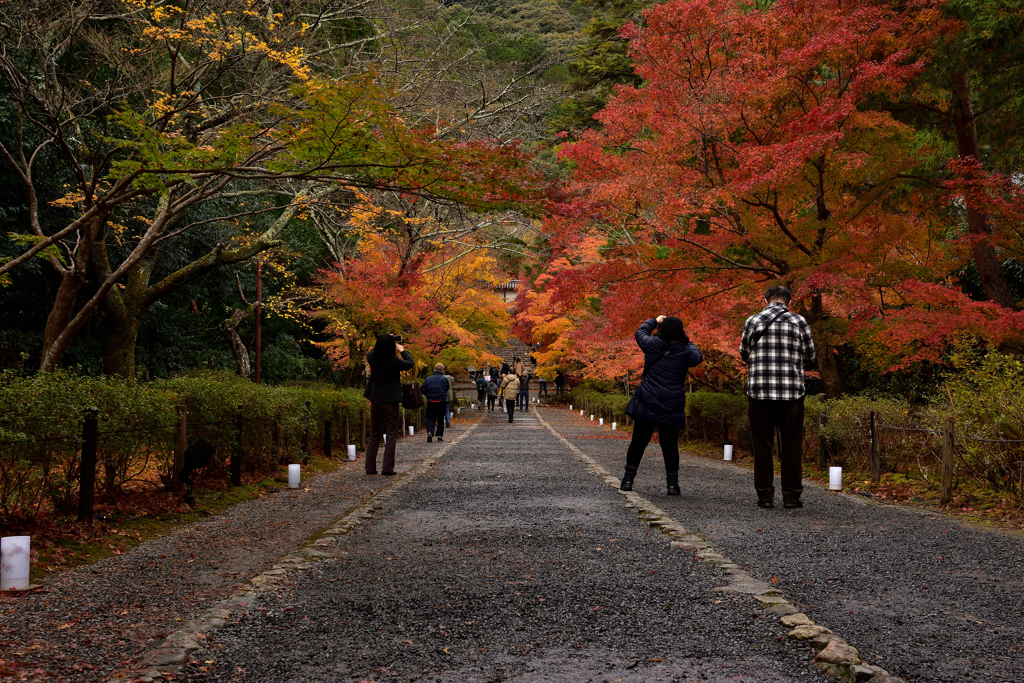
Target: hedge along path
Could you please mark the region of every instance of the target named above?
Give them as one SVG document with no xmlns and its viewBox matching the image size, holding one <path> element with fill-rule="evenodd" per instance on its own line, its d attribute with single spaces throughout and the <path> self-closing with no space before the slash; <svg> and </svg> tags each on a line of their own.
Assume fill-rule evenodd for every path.
<svg viewBox="0 0 1024 683">
<path fill-rule="evenodd" d="M 426 472 L 471 433 L 486 418 L 486 413 L 481 415 L 466 429 L 439 449 L 406 471 L 393 478 L 392 482 L 322 531 L 314 541 L 284 556 L 269 569 L 257 575 L 227 598 L 214 604 L 212 608 L 169 635 L 159 647 L 143 654 L 128 669 L 110 678 L 110 683 L 147 683 L 176 675 L 189 659 L 190 651 L 199 649 L 207 632 L 225 626 L 231 617 L 250 607 L 257 596 L 269 593 L 276 593 L 290 584 L 289 577 L 293 573 L 311 568 L 315 562 L 332 557 L 322 548 L 338 544 L 339 537 L 368 522 L 401 487 L 407 485 Z"/>
<path fill-rule="evenodd" d="M 627 500 L 626 507 L 635 509 L 641 520 L 653 529 L 671 537 L 670 548 L 692 553 L 697 561 L 713 565 L 723 572 L 727 581 L 726 585 L 713 588 L 714 592 L 747 595 L 773 613 L 779 615 L 781 623 L 791 629 L 787 637 L 793 640 L 806 642 L 819 651 L 812 664 L 827 675 L 844 680 L 866 681 L 870 683 L 904 683 L 902 678 L 891 675 L 885 670 L 863 660 L 856 649 L 829 629 L 816 623 L 805 614 L 798 611 L 775 586 L 754 578 L 703 538 L 673 519 L 653 503 L 634 491 L 619 491 L 621 481 L 593 458 L 565 438 L 542 417 L 539 410 L 534 410 L 536 419 L 587 466 L 587 471 L 595 475 L 617 491 Z"/>
</svg>

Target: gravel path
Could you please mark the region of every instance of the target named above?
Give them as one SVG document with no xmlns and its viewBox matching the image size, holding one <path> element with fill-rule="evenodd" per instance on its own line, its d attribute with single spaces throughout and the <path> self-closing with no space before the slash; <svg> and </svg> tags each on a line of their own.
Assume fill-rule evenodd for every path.
<svg viewBox="0 0 1024 683">
<path fill-rule="evenodd" d="M 724 583 L 720 572 L 669 546 L 668 537 L 650 530 L 617 492 L 592 474 L 531 414 L 519 415 L 512 426 L 499 412 L 489 415 L 428 472 L 398 488 L 367 523 L 325 548 L 333 557 L 291 577 L 292 584 L 279 593 L 260 597 L 228 627 L 210 633 L 181 675 L 189 681 L 674 681 L 814 681 L 823 679 L 809 664 L 810 648 L 784 639 L 788 630 L 750 598 L 714 593 L 711 589 Z"/>
<path fill-rule="evenodd" d="M 636 491 L 659 505 L 667 514 L 706 539 L 757 578 L 770 582 L 775 577 L 785 596 L 810 617 L 844 638 L 868 660 L 909 681 L 962 682 L 974 681 L 1019 683 L 1024 677 L 1024 536 L 984 529 L 941 515 L 880 504 L 854 496 L 836 494 L 812 485 L 804 491 L 805 509 L 757 509 L 751 471 L 731 464 L 683 455 L 680 470 L 681 497 L 666 497 L 660 447 L 649 447 L 636 480 Z M 617 476 L 621 476 L 628 438 L 568 411 L 549 409 L 542 413 L 553 428 Z"/>
<path fill-rule="evenodd" d="M 283 555 L 303 543 L 394 479 L 365 476 L 362 455 L 354 462 L 343 462 L 337 471 L 303 481 L 303 488 L 282 490 L 239 505 L 203 523 L 177 529 L 170 535 L 150 540 L 127 553 L 48 578 L 43 592 L 0 598 L 0 680 L 103 681 L 145 651 L 157 646 L 168 634 L 232 592 Z M 402 473 L 431 453 L 419 438 L 403 438 L 398 446 L 397 471 Z M 471 422 L 465 417 L 452 423 L 454 435 L 464 430 Z"/>
</svg>

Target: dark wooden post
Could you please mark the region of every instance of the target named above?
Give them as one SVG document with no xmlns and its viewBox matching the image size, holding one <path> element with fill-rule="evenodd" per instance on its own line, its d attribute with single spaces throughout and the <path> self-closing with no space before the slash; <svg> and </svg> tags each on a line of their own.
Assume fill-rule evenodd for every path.
<svg viewBox="0 0 1024 683">
<path fill-rule="evenodd" d="M 345 447 L 347 453 L 347 447 L 352 443 L 351 439 L 350 426 L 350 419 L 347 409 L 343 416 L 342 428 L 343 432 L 343 438 Z"/>
<path fill-rule="evenodd" d="M 187 447 L 187 409 L 186 405 L 176 406 L 177 422 L 177 429 L 175 453 L 173 469 L 171 476 L 171 488 L 173 493 L 179 494 L 184 492 L 184 483 L 178 479 L 178 475 L 184 467 L 184 453 Z"/>
<path fill-rule="evenodd" d="M 332 456 L 332 419 L 328 418 L 324 423 L 323 444 L 323 453 L 324 457 L 330 459 Z"/>
<path fill-rule="evenodd" d="M 365 409 L 360 411 L 360 428 L 361 432 L 360 441 L 360 450 L 366 451 L 367 437 L 367 417 Z"/>
<path fill-rule="evenodd" d="M 729 426 L 727 417 L 723 415 L 722 419 L 722 423 L 723 445 L 730 443 L 729 432 Z"/>
<path fill-rule="evenodd" d="M 78 518 L 79 522 L 93 523 L 93 514 L 96 472 L 96 466 L 98 443 L 98 408 L 92 407 L 84 410 L 84 419 L 82 436 L 83 440 L 82 444 Z"/>
<path fill-rule="evenodd" d="M 953 453 L 953 426 L 951 418 L 944 423 L 943 432 L 942 471 L 940 494 L 940 505 L 946 505 L 951 501 L 952 497 L 953 473 L 954 451 Z"/>
<path fill-rule="evenodd" d="M 236 440 L 230 458 L 230 478 L 232 486 L 241 486 L 241 479 L 243 452 L 242 451 L 243 427 L 243 420 L 241 408 L 235 414 Z"/>
<path fill-rule="evenodd" d="M 824 412 L 821 412 L 819 418 L 818 460 L 819 471 L 825 472 L 829 461 L 829 456 L 827 446 L 827 441 L 824 432 L 827 420 Z"/>
<path fill-rule="evenodd" d="M 880 454 L 876 416 L 876 411 L 870 411 L 870 436 L 871 478 L 872 482 L 877 483 L 880 481 Z"/>
</svg>

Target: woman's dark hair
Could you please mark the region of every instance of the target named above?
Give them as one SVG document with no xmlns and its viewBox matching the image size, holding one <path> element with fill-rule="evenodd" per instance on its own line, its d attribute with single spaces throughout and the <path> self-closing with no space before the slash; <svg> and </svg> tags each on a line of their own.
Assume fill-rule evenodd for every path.
<svg viewBox="0 0 1024 683">
<path fill-rule="evenodd" d="M 373 361 L 378 362 L 386 360 L 396 355 L 396 343 L 392 334 L 382 334 L 377 337 L 375 346 L 371 352 Z"/>
<path fill-rule="evenodd" d="M 658 336 L 662 339 L 668 342 L 675 342 L 688 343 L 689 339 L 685 332 L 682 322 L 678 317 L 672 316 L 668 316 L 658 325 Z"/>
</svg>

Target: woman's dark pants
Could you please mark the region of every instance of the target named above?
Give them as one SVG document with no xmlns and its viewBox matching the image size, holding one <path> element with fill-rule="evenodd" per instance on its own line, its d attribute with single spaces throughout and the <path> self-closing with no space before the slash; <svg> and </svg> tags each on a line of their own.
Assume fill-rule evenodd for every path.
<svg viewBox="0 0 1024 683">
<path fill-rule="evenodd" d="M 627 468 L 638 468 L 646 448 L 650 442 L 656 428 L 659 433 L 659 439 L 665 465 L 666 473 L 677 473 L 679 468 L 679 453 L 678 446 L 679 428 L 662 425 L 636 417 L 633 424 L 633 432 L 631 441 L 627 451 Z"/>
<path fill-rule="evenodd" d="M 780 452 L 782 495 L 783 503 L 799 502 L 802 491 L 802 452 L 804 428 L 804 399 L 787 401 L 757 400 L 748 397 L 748 414 L 754 463 L 754 473 L 755 487 L 759 502 L 773 502 L 774 496 L 773 446 L 776 440 L 776 429 L 780 438 Z"/>
<path fill-rule="evenodd" d="M 511 423 L 513 422 L 514 413 L 516 405 L 516 399 L 505 399 L 506 408 L 508 416 L 508 422 Z"/>
<path fill-rule="evenodd" d="M 399 403 L 371 403 L 370 414 L 371 422 L 365 456 L 365 472 L 372 474 L 376 473 L 376 462 L 379 446 L 384 433 L 387 437 L 387 442 L 385 446 L 381 472 L 386 473 L 394 473 L 395 451 L 401 427 Z"/>
</svg>

